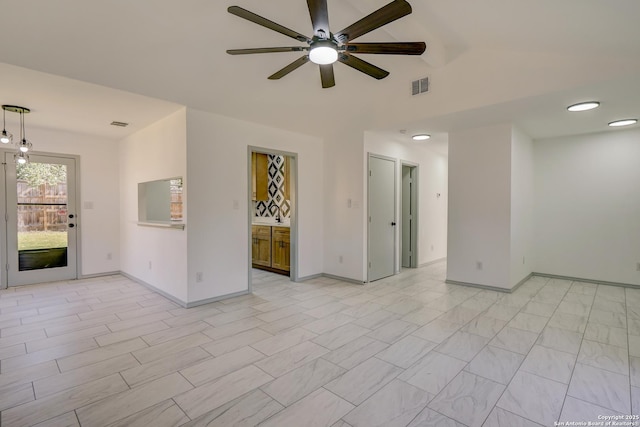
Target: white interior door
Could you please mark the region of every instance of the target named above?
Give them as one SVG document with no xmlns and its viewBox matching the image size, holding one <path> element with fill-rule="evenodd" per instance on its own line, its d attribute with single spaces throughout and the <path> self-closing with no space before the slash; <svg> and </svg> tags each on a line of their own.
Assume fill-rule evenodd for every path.
<svg viewBox="0 0 640 427">
<path fill-rule="evenodd" d="M 411 168 L 403 165 L 402 168 L 402 267 L 411 267 L 412 256 L 411 251 L 411 222 L 412 218 L 411 207 L 411 180 Z"/>
<path fill-rule="evenodd" d="M 9 286 L 73 279 L 77 278 L 77 241 L 76 182 L 75 159 L 71 158 L 39 155 L 30 155 L 30 162 L 24 165 L 16 165 L 13 158 L 13 153 L 5 153 L 6 234 L 7 266 L 7 280 Z"/>
<path fill-rule="evenodd" d="M 402 235 L 401 244 L 402 252 L 401 250 L 402 267 L 409 268 L 413 268 L 417 267 L 417 225 L 418 220 L 417 211 L 417 166 L 402 165 L 402 184 L 401 207 L 402 215 L 401 230 Z"/>
<path fill-rule="evenodd" d="M 396 231 L 395 204 L 395 190 L 396 186 L 395 161 L 369 155 L 369 183 L 368 188 L 369 198 L 369 230 L 368 234 L 369 246 L 368 280 L 372 281 L 393 275 L 395 271 L 395 235 Z"/>
</svg>

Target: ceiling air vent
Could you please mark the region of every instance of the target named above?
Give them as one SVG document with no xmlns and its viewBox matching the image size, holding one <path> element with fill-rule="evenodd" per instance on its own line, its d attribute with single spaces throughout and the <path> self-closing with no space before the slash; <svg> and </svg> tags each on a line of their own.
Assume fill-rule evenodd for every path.
<svg viewBox="0 0 640 427">
<path fill-rule="evenodd" d="M 130 124 L 128 123 L 116 121 L 112 121 L 111 124 L 113 126 L 124 127 L 126 127 Z"/>
<path fill-rule="evenodd" d="M 426 77 L 412 82 L 412 95 L 418 95 L 418 94 L 427 92 L 429 89 L 429 79 L 430 78 Z"/>
</svg>

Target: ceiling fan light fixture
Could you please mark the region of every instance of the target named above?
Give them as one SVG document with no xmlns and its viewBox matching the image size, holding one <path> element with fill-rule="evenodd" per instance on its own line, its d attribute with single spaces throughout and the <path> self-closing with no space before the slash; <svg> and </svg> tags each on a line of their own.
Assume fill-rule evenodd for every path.
<svg viewBox="0 0 640 427">
<path fill-rule="evenodd" d="M 611 122 L 608 125 L 611 127 L 619 127 L 632 125 L 638 123 L 638 119 L 622 119 L 624 120 L 619 120 Z"/>
<path fill-rule="evenodd" d="M 587 102 L 583 102 L 571 105 L 567 107 L 567 110 L 573 112 L 577 112 L 586 111 L 600 107 L 600 103 L 596 101 L 589 101 Z"/>
<path fill-rule="evenodd" d="M 318 42 L 314 44 L 309 53 L 309 57 L 310 61 L 316 64 L 323 65 L 333 64 L 337 61 L 338 57 L 338 53 L 334 46 L 331 42 L 327 41 L 328 42 Z"/>
<path fill-rule="evenodd" d="M 415 141 L 422 141 L 427 140 L 431 138 L 431 136 L 427 134 L 416 134 L 418 135 L 413 135 L 412 138 Z"/>
</svg>

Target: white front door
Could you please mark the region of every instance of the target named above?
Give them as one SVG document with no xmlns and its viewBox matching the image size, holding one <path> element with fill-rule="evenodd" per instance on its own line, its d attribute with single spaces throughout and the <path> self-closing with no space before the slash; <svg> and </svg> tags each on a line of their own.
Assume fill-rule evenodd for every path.
<svg viewBox="0 0 640 427">
<path fill-rule="evenodd" d="M 15 165 L 12 152 L 5 154 L 6 231 L 7 265 L 7 282 L 9 286 L 73 279 L 78 278 L 76 249 L 77 243 L 76 176 L 74 158 L 39 155 L 30 155 L 30 162 L 23 165 Z"/>
<path fill-rule="evenodd" d="M 369 246 L 368 281 L 372 281 L 393 275 L 395 271 L 395 237 L 396 229 L 395 206 L 395 192 L 396 184 L 395 161 L 369 155 L 369 183 L 368 187 L 369 211 L 369 221 L 368 234 Z"/>
</svg>

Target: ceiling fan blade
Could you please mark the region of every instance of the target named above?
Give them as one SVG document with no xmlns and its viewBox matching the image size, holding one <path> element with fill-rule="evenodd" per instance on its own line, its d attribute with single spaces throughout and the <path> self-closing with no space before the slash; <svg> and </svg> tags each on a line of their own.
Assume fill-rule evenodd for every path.
<svg viewBox="0 0 640 427">
<path fill-rule="evenodd" d="M 329 88 L 335 86 L 335 80 L 334 75 L 333 64 L 326 65 L 319 65 L 320 72 L 322 84 L 322 88 Z"/>
<path fill-rule="evenodd" d="M 237 49 L 227 50 L 227 53 L 233 55 L 255 54 L 258 53 L 267 53 L 290 52 L 302 51 L 306 50 L 306 47 L 300 46 L 294 47 L 279 47 L 259 48 L 241 49 Z"/>
<path fill-rule="evenodd" d="M 228 12 L 232 14 L 255 23 L 262 26 L 290 37 L 303 42 L 310 42 L 309 38 L 299 33 L 256 14 L 240 7 L 236 6 L 232 6 L 228 8 Z"/>
<path fill-rule="evenodd" d="M 293 62 L 283 68 L 267 78 L 271 80 L 276 80 L 281 78 L 285 76 L 296 69 L 310 61 L 307 54 Z"/>
<path fill-rule="evenodd" d="M 330 36 L 327 2 L 326 0 L 307 0 L 308 7 L 314 31 L 314 35 L 324 38 L 329 38 Z"/>
<path fill-rule="evenodd" d="M 409 3 L 405 0 L 395 0 L 358 21 L 341 31 L 335 35 L 336 39 L 342 43 L 352 40 L 365 34 L 375 29 L 385 25 L 411 13 L 412 9 Z"/>
<path fill-rule="evenodd" d="M 364 73 L 368 75 L 377 79 L 382 79 L 388 76 L 389 72 L 378 67 L 372 64 L 353 56 L 346 53 L 339 54 L 338 60 L 344 64 Z"/>
<path fill-rule="evenodd" d="M 421 55 L 426 49 L 426 44 L 423 42 L 391 42 L 389 43 L 357 43 L 347 44 L 344 46 L 346 51 L 350 53 L 367 54 L 386 54 L 409 55 Z"/>
</svg>

